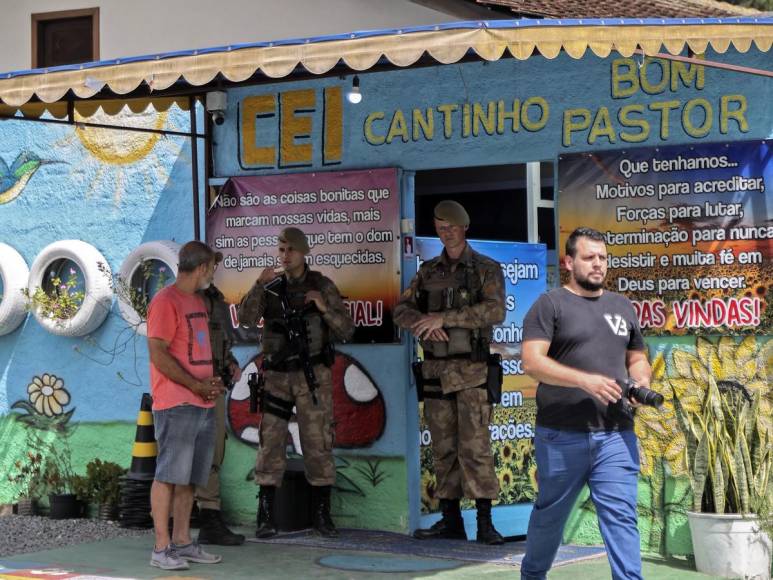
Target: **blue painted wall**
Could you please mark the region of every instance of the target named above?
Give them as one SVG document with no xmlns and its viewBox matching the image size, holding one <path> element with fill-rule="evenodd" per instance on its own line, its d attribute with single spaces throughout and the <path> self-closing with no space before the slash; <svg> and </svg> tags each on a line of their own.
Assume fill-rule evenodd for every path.
<svg viewBox="0 0 773 580">
<path fill-rule="evenodd" d="M 344 98 L 353 76 L 277 83 L 229 90 L 226 123 L 214 129 L 214 173 L 223 176 L 395 166 L 404 169 L 403 218 L 414 218 L 412 171 L 437 168 L 520 163 L 544 160 L 555 161 L 558 155 L 569 152 L 761 138 L 773 134 L 772 88 L 769 79 L 715 69 L 694 67 L 660 60 L 586 57 L 577 61 L 564 54 L 553 60 L 536 57 L 521 61 L 511 59 L 488 63 L 472 63 L 363 74 L 358 74 L 363 100 L 353 105 Z M 408 365 L 412 350 L 406 335 L 401 346 L 355 346 L 347 349 L 370 370 L 388 402 L 388 426 L 384 438 L 372 448 L 377 453 L 404 453 L 409 466 L 408 485 L 411 527 L 415 527 L 418 508 L 417 408 L 413 394 Z M 707 53 L 707 59 L 766 69 L 771 55 L 752 50 L 741 55 L 731 49 L 725 54 Z M 337 134 L 343 144 L 339 150 L 334 143 Z M 404 268 L 403 285 L 411 278 Z M 508 114 L 517 109 L 517 122 Z"/>
<path fill-rule="evenodd" d="M 336 165 L 323 164 L 324 136 L 321 129 L 330 122 L 330 95 L 324 96 L 323 88 L 340 87 L 344 92 L 351 84 L 351 76 L 241 88 L 229 92 L 229 109 L 225 124 L 215 128 L 215 173 L 223 176 L 276 172 L 394 166 L 409 170 L 515 163 L 555 159 L 559 153 L 641 146 L 770 137 L 773 127 L 773 90 L 767 78 L 704 67 L 702 88 L 696 88 L 699 77 L 691 78 L 688 65 L 663 61 L 634 59 L 586 57 L 577 61 L 564 54 L 553 60 L 536 57 L 521 61 L 511 59 L 488 63 L 471 63 L 358 75 L 364 100 L 355 106 L 343 99 L 343 151 Z M 280 126 L 289 119 L 290 91 L 314 88 L 313 102 L 294 116 L 311 120 L 310 136 L 295 138 L 295 144 L 311 146 L 312 162 L 295 163 L 283 162 L 278 153 L 290 130 L 282 137 Z M 513 110 L 513 101 L 529 102 L 526 126 L 513 133 L 511 120 L 504 118 L 504 133 L 487 134 L 484 127 L 472 121 L 465 137 L 464 104 L 469 104 L 471 117 L 477 102 L 486 112 L 489 102 L 497 106 L 501 99 L 505 113 Z M 273 163 L 249 163 L 241 139 L 244 132 L 244 98 L 264 96 L 275 104 L 264 103 L 263 115 L 255 121 L 255 147 L 274 147 L 278 151 Z M 753 50 L 741 55 L 731 50 L 724 54 L 706 53 L 706 59 L 766 69 L 771 55 Z M 597 131 L 592 139 L 589 130 L 572 131 L 570 142 L 564 145 L 565 113 L 575 111 L 572 122 L 582 124 L 581 108 L 588 111 Z M 425 119 L 427 107 L 433 108 L 434 136 L 430 141 L 420 129 L 414 140 L 413 109 L 421 109 Z M 701 137 L 690 136 L 683 125 L 682 112 L 690 101 L 690 121 L 696 135 L 702 129 L 706 104 L 712 109 L 710 129 Z M 641 114 L 631 109 L 625 111 L 629 124 L 644 121 L 649 125 L 649 136 L 641 141 L 641 128 L 623 126 L 618 117 L 621 108 L 641 106 Z M 745 125 L 728 115 L 725 129 L 720 121 L 723 97 L 730 112 L 745 106 Z M 396 111 L 403 112 L 408 140 L 404 142 L 400 119 L 395 120 Z M 661 134 L 661 122 L 666 115 L 669 120 L 667 134 Z M 626 140 L 620 136 L 621 130 L 632 135 Z M 611 123 L 605 123 L 604 107 Z M 451 123 L 443 123 L 447 113 Z"/>
<path fill-rule="evenodd" d="M 193 238 L 190 139 L 141 133 L 125 134 L 112 130 L 88 128 L 83 133 L 70 126 L 23 121 L 0 122 L 0 157 L 10 166 L 18 154 L 28 152 L 46 161 L 15 200 L 0 206 L 0 240 L 14 247 L 30 266 L 41 249 L 57 240 L 80 239 L 94 246 L 103 254 L 116 274 L 128 253 L 146 240 L 173 239 L 183 242 Z M 45 331 L 31 315 L 17 330 L 0 338 L 0 415 L 7 413 L 12 402 L 27 398 L 26 388 L 34 376 L 49 372 L 61 378 L 72 397 L 76 421 L 135 421 L 142 392 L 149 390 L 147 352 L 144 337 L 131 338 L 125 350 L 114 357 L 98 348 L 112 349 L 126 337 L 126 326 L 115 303 L 110 315 L 88 340 L 55 336 Z M 167 113 L 146 115 L 146 124 L 181 131 L 189 130 L 189 113 L 173 109 Z M 95 122 L 121 123 L 123 119 L 104 119 Z"/>
<path fill-rule="evenodd" d="M 563 54 L 558 59 L 507 60 L 359 74 L 363 101 L 355 106 L 342 98 L 353 77 L 290 81 L 230 90 L 226 124 L 214 128 L 214 171 L 219 176 L 397 166 L 403 170 L 403 217 L 413 217 L 412 170 L 516 163 L 554 159 L 565 152 L 772 137 L 773 133 L 773 89 L 769 79 L 706 68 L 700 88 L 688 68 L 661 83 L 663 72 L 673 73 L 673 64 L 646 62 L 641 69 L 635 60 L 588 57 L 576 61 Z M 190 142 L 180 137 L 161 137 L 146 154 L 129 162 L 120 160 L 120 148 L 108 150 L 71 127 L 18 121 L 0 121 L 0 156 L 9 166 L 20 152 L 29 151 L 46 160 L 17 200 L 0 206 L 0 240 L 17 248 L 30 264 L 43 246 L 60 239 L 81 239 L 98 247 L 116 272 L 127 253 L 144 241 L 158 239 L 185 241 L 193 237 Z M 112 360 L 85 341 L 48 335 L 31 316 L 19 330 L 0 338 L 0 415 L 7 413 L 12 402 L 26 398 L 26 387 L 32 377 L 48 371 L 64 379 L 77 410 L 74 421 L 135 421 L 140 393 L 147 389 L 147 355 L 143 339 Z M 416 404 L 407 364 L 411 356 L 409 340 L 404 336 L 401 345 L 377 346 L 354 345 L 343 348 L 364 364 L 386 397 L 388 425 L 383 437 L 371 448 L 346 452 L 352 455 L 389 455 L 406 457 L 410 529 L 418 523 L 418 453 Z M 770 53 L 731 51 L 723 55 L 708 53 L 705 58 L 769 69 Z M 114 305 L 113 314 L 92 336 L 96 343 L 109 349 L 125 326 Z M 261 96 L 268 115 L 244 117 L 243 101 Z M 165 128 L 188 129 L 187 113 L 173 110 L 165 120 Z M 253 142 L 244 142 L 245 118 L 254 125 Z M 258 164 L 245 149 L 269 151 Z M 243 363 L 255 350 L 242 346 L 236 353 Z M 519 101 L 517 130 L 508 114 Z M 663 111 L 671 107 L 668 132 L 663 130 Z M 125 150 L 141 151 L 140 141 L 123 143 Z M 582 127 L 586 110 L 588 128 L 567 132 L 571 122 Z M 688 102 L 692 110 L 686 128 L 681 113 Z M 650 127 L 647 138 L 637 142 L 644 121 Z M 118 376 L 134 381 L 136 367 L 142 386 L 132 386 Z M 414 109 L 420 109 L 424 128 L 415 123 Z M 711 126 L 704 124 L 703 113 L 711 107 Z M 95 362 L 73 350 L 75 346 L 102 362 Z M 724 125 L 720 116 L 724 101 L 727 112 Z M 490 106 L 494 127 L 486 126 Z M 630 127 L 620 121 L 623 108 Z M 435 124 L 429 137 L 428 116 Z M 403 284 L 410 278 L 404 268 Z"/>
</svg>

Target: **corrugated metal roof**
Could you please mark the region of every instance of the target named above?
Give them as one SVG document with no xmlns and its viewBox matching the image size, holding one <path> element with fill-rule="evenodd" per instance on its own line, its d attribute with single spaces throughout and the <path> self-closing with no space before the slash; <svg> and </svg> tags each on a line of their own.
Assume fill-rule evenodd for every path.
<svg viewBox="0 0 773 580">
<path fill-rule="evenodd" d="M 475 0 L 477 4 L 509 8 L 515 13 L 533 16 L 544 16 L 550 18 L 700 18 L 712 17 L 719 18 L 727 17 L 760 15 L 760 11 L 714 0 L 542 0 Z"/>
</svg>

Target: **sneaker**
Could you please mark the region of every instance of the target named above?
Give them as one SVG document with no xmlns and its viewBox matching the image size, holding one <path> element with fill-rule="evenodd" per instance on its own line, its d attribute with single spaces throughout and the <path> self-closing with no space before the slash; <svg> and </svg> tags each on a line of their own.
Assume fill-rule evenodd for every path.
<svg viewBox="0 0 773 580">
<path fill-rule="evenodd" d="M 180 570 L 189 569 L 189 564 L 181 558 L 179 554 L 173 545 L 170 545 L 160 551 L 153 550 L 150 562 L 150 565 L 165 570 Z"/>
<path fill-rule="evenodd" d="M 189 562 L 212 564 L 218 563 L 222 560 L 221 556 L 209 553 L 203 550 L 198 543 L 194 541 L 189 544 L 181 546 L 174 546 L 175 549 L 180 558 Z"/>
</svg>

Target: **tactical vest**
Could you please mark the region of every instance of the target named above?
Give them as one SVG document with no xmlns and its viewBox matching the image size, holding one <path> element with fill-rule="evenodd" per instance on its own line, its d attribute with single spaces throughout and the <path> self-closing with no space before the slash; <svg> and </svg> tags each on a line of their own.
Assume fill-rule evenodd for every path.
<svg viewBox="0 0 773 580">
<path fill-rule="evenodd" d="M 297 357 L 297 353 L 288 353 L 292 348 L 289 339 L 288 329 L 280 298 L 272 292 L 267 291 L 265 295 L 266 306 L 263 314 L 264 324 L 262 335 L 262 348 L 264 355 L 271 359 L 274 354 L 285 360 Z M 330 342 L 330 335 L 328 327 L 318 310 L 314 309 L 303 313 L 303 319 L 306 324 L 306 331 L 310 356 L 320 355 Z M 288 302 L 291 309 L 295 311 L 302 311 L 305 306 L 305 296 L 308 291 L 321 289 L 322 274 L 315 271 L 307 271 L 305 278 L 301 283 L 286 284 Z"/>
<path fill-rule="evenodd" d="M 216 374 L 220 373 L 227 363 L 232 341 L 229 334 L 230 316 L 228 305 L 224 299 L 224 295 L 212 284 L 206 289 L 199 292 L 205 304 L 208 315 L 208 322 L 214 371 Z"/>
<path fill-rule="evenodd" d="M 428 268 L 421 287 L 421 310 L 428 313 L 440 312 L 459 309 L 465 306 L 471 306 L 480 302 L 482 294 L 482 283 L 474 257 L 467 266 L 459 264 L 453 272 L 444 268 Z M 473 355 L 474 350 L 484 344 L 487 349 L 493 332 L 493 327 L 477 329 L 454 327 L 448 327 L 444 329 L 449 337 L 449 342 L 421 340 L 421 345 L 424 352 L 435 358 L 455 357 L 462 358 Z"/>
</svg>

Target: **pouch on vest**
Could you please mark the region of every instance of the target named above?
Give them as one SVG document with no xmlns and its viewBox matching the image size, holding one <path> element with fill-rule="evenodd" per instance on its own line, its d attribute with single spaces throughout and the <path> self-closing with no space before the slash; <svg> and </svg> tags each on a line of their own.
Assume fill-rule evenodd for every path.
<svg viewBox="0 0 773 580">
<path fill-rule="evenodd" d="M 487 375 L 486 388 L 489 403 L 495 404 L 499 404 L 501 401 L 503 378 L 503 371 L 501 363 L 502 359 L 501 354 L 489 354 L 487 364 Z"/>
<path fill-rule="evenodd" d="M 423 401 L 424 397 L 424 380 L 422 372 L 422 362 L 412 362 L 412 370 L 414 377 L 416 385 L 417 394 L 417 398 L 419 402 Z"/>
<path fill-rule="evenodd" d="M 446 329 L 449 339 L 447 346 L 447 355 L 453 355 L 470 353 L 472 351 L 471 342 L 471 337 L 472 333 L 470 329 L 457 327 L 454 327 Z"/>
</svg>

